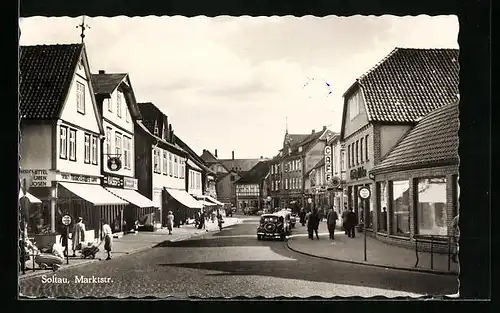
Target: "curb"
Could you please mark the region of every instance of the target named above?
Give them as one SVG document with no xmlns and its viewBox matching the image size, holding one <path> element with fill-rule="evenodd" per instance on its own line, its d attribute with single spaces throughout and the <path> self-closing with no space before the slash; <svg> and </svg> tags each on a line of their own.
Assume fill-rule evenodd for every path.
<svg viewBox="0 0 500 313">
<path fill-rule="evenodd" d="M 451 272 L 434 270 L 417 268 L 407 268 L 392 266 L 384 265 L 369 263 L 365 263 L 357 261 L 346 260 L 316 255 L 309 253 L 301 251 L 291 247 L 289 242 L 287 239 L 286 245 L 288 249 L 297 253 L 308 256 L 322 259 L 327 260 L 350 264 L 361 265 L 381 268 L 399 270 L 414 272 L 428 273 L 438 275 L 457 276 L 459 273 Z"/>
</svg>

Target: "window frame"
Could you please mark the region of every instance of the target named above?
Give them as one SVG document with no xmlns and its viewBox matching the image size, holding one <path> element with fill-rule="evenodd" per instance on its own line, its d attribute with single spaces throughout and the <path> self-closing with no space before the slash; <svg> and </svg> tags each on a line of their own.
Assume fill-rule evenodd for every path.
<svg viewBox="0 0 500 313">
<path fill-rule="evenodd" d="M 68 146 L 69 144 L 68 159 L 71 161 L 77 161 L 77 130 L 72 128 L 70 128 L 69 131 Z M 72 143 L 71 138 L 71 134 L 74 134 L 74 140 Z M 73 156 L 71 155 L 72 149 L 71 150 L 72 145 L 74 147 L 73 152 L 74 155 Z"/>
<path fill-rule="evenodd" d="M 163 166 L 162 170 L 162 174 L 166 176 L 168 175 L 168 151 L 164 150 L 162 152 L 162 162 Z"/>
<path fill-rule="evenodd" d="M 91 138 L 90 155 L 92 164 L 94 165 L 98 165 L 98 159 L 99 157 L 98 150 L 99 152 L 98 136 L 92 135 Z M 95 146 L 94 144 L 95 142 Z"/>
<path fill-rule="evenodd" d="M 153 150 L 153 172 L 157 174 L 161 174 L 161 152 L 160 148 L 156 147 L 154 147 Z M 159 166 L 156 166 L 157 165 Z"/>
<path fill-rule="evenodd" d="M 123 134 L 117 131 L 115 131 L 115 156 L 121 158 L 121 157 L 123 154 L 123 149 L 122 144 L 123 138 Z M 119 142 L 119 146 L 118 144 Z M 119 154 L 118 152 L 119 150 Z"/>
<path fill-rule="evenodd" d="M 59 143 L 60 149 L 59 158 L 67 160 L 68 156 L 68 141 L 69 137 L 68 132 L 68 127 L 60 124 L 59 129 L 60 127 L 59 136 Z M 64 139 L 64 143 L 63 145 L 63 141 Z M 64 137 L 63 135 L 64 132 Z"/>
<path fill-rule="evenodd" d="M 178 178 L 178 170 L 179 172 L 178 163 L 178 158 L 180 158 L 176 155 L 174 155 L 174 178 Z"/>
<path fill-rule="evenodd" d="M 131 168 L 131 138 L 125 135 L 122 136 L 123 140 L 123 162 L 124 168 L 130 170 Z"/>
<path fill-rule="evenodd" d="M 360 162 L 361 164 L 364 163 L 364 159 L 363 146 L 364 137 L 360 138 Z"/>
<path fill-rule="evenodd" d="M 168 154 L 169 158 L 169 176 L 172 177 L 173 177 L 173 153 L 169 152 Z"/>
<path fill-rule="evenodd" d="M 90 164 L 91 162 L 91 134 L 87 133 L 84 133 L 84 163 L 86 164 Z"/>
<path fill-rule="evenodd" d="M 106 126 L 106 152 L 107 154 L 111 154 L 112 150 L 112 128 L 108 126 L 107 128 Z M 109 137 L 108 135 L 109 133 Z"/>
<path fill-rule="evenodd" d="M 356 157 L 355 156 L 356 163 L 354 164 L 359 165 L 359 140 L 356 140 L 355 145 L 355 155 Z"/>
<path fill-rule="evenodd" d="M 78 81 L 76 81 L 76 100 L 77 112 L 80 114 L 85 115 L 86 111 L 85 97 L 85 84 Z"/>
<path fill-rule="evenodd" d="M 121 91 L 117 91 L 117 117 L 121 119 L 122 117 L 122 99 L 122 93 Z"/>
<path fill-rule="evenodd" d="M 369 143 L 368 145 L 369 134 L 368 134 L 366 135 L 365 136 L 365 161 L 369 161 Z"/>
</svg>

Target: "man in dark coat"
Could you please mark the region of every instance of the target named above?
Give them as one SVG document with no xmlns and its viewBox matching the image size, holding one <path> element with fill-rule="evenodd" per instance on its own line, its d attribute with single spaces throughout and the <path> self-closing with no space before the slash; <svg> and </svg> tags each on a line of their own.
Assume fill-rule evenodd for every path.
<svg viewBox="0 0 500 313">
<path fill-rule="evenodd" d="M 347 216 L 347 221 L 346 225 L 348 229 L 348 236 L 351 238 L 355 238 L 355 227 L 358 223 L 357 217 L 352 208 L 351 208 Z"/>
<path fill-rule="evenodd" d="M 337 219 L 338 221 L 338 215 L 333 206 L 332 206 L 328 212 L 327 215 L 327 224 L 329 232 L 329 236 L 331 240 L 334 240 L 334 235 Z"/>
<path fill-rule="evenodd" d="M 309 239 L 313 240 L 314 239 L 313 235 L 314 233 L 316 234 L 316 238 L 319 240 L 318 230 L 319 226 L 320 219 L 319 214 L 317 209 L 315 207 L 308 217 L 307 222 L 308 231 Z"/>
</svg>

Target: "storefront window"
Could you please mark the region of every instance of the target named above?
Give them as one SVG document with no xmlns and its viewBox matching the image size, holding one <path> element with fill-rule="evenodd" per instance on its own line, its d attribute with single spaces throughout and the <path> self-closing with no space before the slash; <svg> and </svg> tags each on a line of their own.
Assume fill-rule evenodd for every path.
<svg viewBox="0 0 500 313">
<path fill-rule="evenodd" d="M 378 217 L 377 215 L 378 227 L 378 231 L 381 232 L 386 233 L 387 231 L 387 209 L 388 203 L 387 205 L 388 194 L 387 183 L 385 182 L 378 182 L 377 184 L 377 188 L 378 196 L 377 194 L 378 204 L 377 209 Z"/>
<path fill-rule="evenodd" d="M 423 235 L 446 235 L 447 233 L 446 190 L 446 177 L 440 177 L 438 178 L 423 178 L 418 180 L 417 209 L 418 234 Z"/>
<path fill-rule="evenodd" d="M 403 181 L 392 181 L 392 188 L 391 217 L 390 221 L 391 223 L 391 235 L 410 236 L 410 218 L 409 195 L 409 180 Z"/>
<path fill-rule="evenodd" d="M 44 201 L 43 204 L 30 204 L 28 210 L 29 214 L 28 219 L 28 234 L 45 234 L 49 233 L 50 229 L 50 208 L 48 202 Z"/>
</svg>

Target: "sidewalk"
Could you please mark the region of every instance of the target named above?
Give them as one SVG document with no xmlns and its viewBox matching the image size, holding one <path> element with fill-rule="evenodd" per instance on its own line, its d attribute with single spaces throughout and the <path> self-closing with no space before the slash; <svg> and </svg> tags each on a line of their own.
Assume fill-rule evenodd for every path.
<svg viewBox="0 0 500 313">
<path fill-rule="evenodd" d="M 112 254 L 112 258 L 116 258 L 138 252 L 152 247 L 164 241 L 179 241 L 188 239 L 192 237 L 202 235 L 208 232 L 214 232 L 219 231 L 217 224 L 208 221 L 206 230 L 199 230 L 192 224 L 188 225 L 184 225 L 179 228 L 173 228 L 172 235 L 168 235 L 168 229 L 160 229 L 154 232 L 139 232 L 135 234 L 127 234 L 120 238 L 113 238 Z M 95 259 L 81 259 L 78 252 L 76 257 L 69 257 L 69 264 L 66 264 L 66 258 L 58 271 L 73 267 L 100 261 L 104 260 L 107 256 L 102 243 L 99 247 L 100 251 L 96 254 Z M 24 275 L 20 272 L 19 279 L 53 273 L 52 270 L 41 270 L 35 262 L 35 269 L 33 272 L 33 260 L 26 261 L 26 272 Z M 226 217 L 223 226 L 225 228 L 241 223 L 241 219 L 233 217 Z"/>
<path fill-rule="evenodd" d="M 416 258 L 415 250 L 391 245 L 367 236 L 366 240 L 367 254 L 367 261 L 364 261 L 364 233 L 356 233 L 356 238 L 350 238 L 345 235 L 343 231 L 336 231 L 335 240 L 329 240 L 326 223 L 321 223 L 319 231 L 325 235 L 320 235 L 320 240 L 311 240 L 304 236 L 293 236 L 288 240 L 287 245 L 291 250 L 304 254 L 345 262 L 371 265 L 390 268 L 429 272 L 440 274 L 450 274 L 457 275 L 458 271 L 458 264 L 450 261 L 450 271 L 448 271 L 448 255 L 434 253 L 433 260 L 433 269 L 431 269 L 431 253 L 419 252 L 419 265 L 415 268 Z"/>
</svg>

